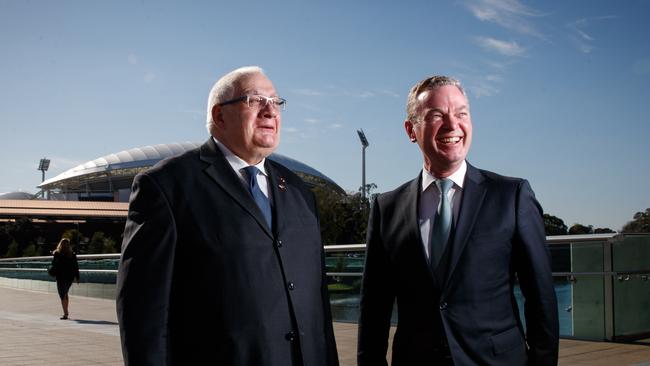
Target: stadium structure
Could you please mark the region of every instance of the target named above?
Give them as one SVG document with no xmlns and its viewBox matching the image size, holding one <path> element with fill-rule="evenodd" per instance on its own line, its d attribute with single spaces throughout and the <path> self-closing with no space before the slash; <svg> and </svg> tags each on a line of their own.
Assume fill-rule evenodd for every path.
<svg viewBox="0 0 650 366">
<path fill-rule="evenodd" d="M 70 201 L 89 201 L 128 202 L 131 186 L 135 175 L 151 167 L 161 160 L 198 147 L 203 143 L 191 142 L 183 143 L 173 143 L 139 147 L 104 156 L 77 166 L 43 182 L 37 187 L 41 189 L 40 195 L 51 200 Z M 285 166 L 298 175 L 311 186 L 325 186 L 337 192 L 343 193 L 345 191 L 331 179 L 315 169 L 301 162 L 283 155 L 274 153 L 268 158 Z"/>
</svg>

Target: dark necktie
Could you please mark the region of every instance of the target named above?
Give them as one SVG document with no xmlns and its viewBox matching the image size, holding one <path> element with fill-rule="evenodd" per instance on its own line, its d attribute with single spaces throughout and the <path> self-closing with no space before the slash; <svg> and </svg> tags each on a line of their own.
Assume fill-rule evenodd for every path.
<svg viewBox="0 0 650 366">
<path fill-rule="evenodd" d="M 453 186 L 453 182 L 449 179 L 442 179 L 438 181 L 441 194 L 440 199 L 440 208 L 436 213 L 434 220 L 434 223 L 431 235 L 430 252 L 431 267 L 434 271 L 438 266 L 439 262 L 443 254 L 449 238 L 452 220 L 452 214 L 451 205 L 448 196 L 449 189 Z"/>
<path fill-rule="evenodd" d="M 257 174 L 260 172 L 258 168 L 254 166 L 248 166 L 244 168 L 248 176 L 249 182 L 249 190 L 253 198 L 257 205 L 260 209 L 264 217 L 269 228 L 272 228 L 272 216 L 270 203 L 268 198 L 264 194 L 261 190 L 258 184 L 257 179 Z"/>
</svg>

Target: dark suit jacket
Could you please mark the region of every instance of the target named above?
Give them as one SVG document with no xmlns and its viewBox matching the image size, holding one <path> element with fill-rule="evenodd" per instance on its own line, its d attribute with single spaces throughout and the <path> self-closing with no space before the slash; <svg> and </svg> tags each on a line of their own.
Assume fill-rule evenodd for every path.
<svg viewBox="0 0 650 366">
<path fill-rule="evenodd" d="M 527 181 L 503 176 L 477 169 L 468 164 L 458 220 L 438 270 L 431 272 L 423 247 L 418 222 L 418 205 L 421 186 L 419 177 L 388 193 L 380 195 L 374 202 L 368 228 L 366 262 L 362 290 L 358 353 L 359 366 L 386 365 L 387 342 L 393 303 L 397 299 L 398 323 L 392 350 L 392 365 L 432 365 L 436 358 L 434 348 L 448 344 L 455 365 L 556 365 L 558 353 L 558 324 L 556 300 L 551 273 L 550 257 L 546 244 L 541 209 Z M 525 298 L 526 335 L 525 336 L 513 292 L 517 278 Z"/>
<path fill-rule="evenodd" d="M 135 178 L 125 231 L 118 277 L 117 309 L 124 358 L 127 365 L 297 365 L 338 365 L 324 271 L 324 256 L 313 194 L 296 175 L 283 166 L 267 159 L 265 166 L 269 175 L 269 190 L 273 198 L 274 228 L 268 228 L 260 210 L 215 143 L 211 138 L 199 148 L 162 162 Z"/>
</svg>

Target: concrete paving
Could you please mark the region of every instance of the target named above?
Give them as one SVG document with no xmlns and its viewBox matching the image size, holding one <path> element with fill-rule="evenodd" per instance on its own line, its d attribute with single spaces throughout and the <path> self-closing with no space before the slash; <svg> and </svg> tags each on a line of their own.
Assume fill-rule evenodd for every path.
<svg viewBox="0 0 650 366">
<path fill-rule="evenodd" d="M 12 366 L 17 365 L 123 365 L 121 354 L 118 328 L 115 310 L 114 301 L 76 296 L 70 296 L 70 320 L 59 320 L 62 312 L 57 294 L 0 287 L 0 365 Z M 618 365 L 650 366 L 650 345 L 628 344 L 561 340 L 560 365 L 590 365 L 595 366 Z M 334 323 L 341 366 L 351 366 L 356 364 L 355 355 L 357 326 L 351 323 Z"/>
</svg>

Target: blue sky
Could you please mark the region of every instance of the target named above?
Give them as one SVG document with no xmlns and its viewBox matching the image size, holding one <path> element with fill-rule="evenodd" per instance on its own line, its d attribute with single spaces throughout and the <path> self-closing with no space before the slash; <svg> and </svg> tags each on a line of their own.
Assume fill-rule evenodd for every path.
<svg viewBox="0 0 650 366">
<path fill-rule="evenodd" d="M 289 105 L 283 116 L 282 142 L 278 152 L 313 166 L 350 191 L 361 186 L 361 148 L 355 131 L 362 127 L 371 143 L 367 151 L 367 181 L 377 183 L 379 192 L 387 191 L 416 176 L 423 163 L 417 146 L 409 142 L 403 128 L 406 95 L 412 84 L 429 75 L 444 74 L 459 78 L 468 90 L 474 126 L 473 146 L 467 160 L 478 167 L 529 179 L 545 211 L 563 219 L 569 226 L 575 222 L 618 230 L 634 213 L 650 207 L 649 180 L 650 52 L 649 1 L 562 1 L 480 0 L 446 1 L 201 1 L 0 1 L 0 164 L 3 169 L 0 192 L 20 190 L 35 192 L 41 178 L 36 164 L 45 155 L 53 161 L 47 178 L 104 155 L 139 146 L 206 139 L 205 105 L 210 87 L 222 74 L 242 65 L 261 65 Z"/>
</svg>

